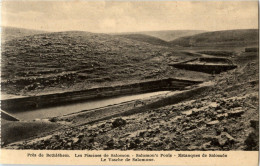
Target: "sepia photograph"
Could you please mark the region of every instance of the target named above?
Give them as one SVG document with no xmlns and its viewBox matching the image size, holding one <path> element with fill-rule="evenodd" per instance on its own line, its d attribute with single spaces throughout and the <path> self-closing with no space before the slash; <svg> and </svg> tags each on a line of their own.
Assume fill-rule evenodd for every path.
<svg viewBox="0 0 260 166">
<path fill-rule="evenodd" d="M 138 151 L 148 152 L 159 151 L 259 151 L 259 46 L 258 1 L 64 1 L 12 1 L 2 0 L 1 6 L 1 149 L 10 150 L 79 150 L 104 151 L 113 150 L 117 152 Z"/>
</svg>

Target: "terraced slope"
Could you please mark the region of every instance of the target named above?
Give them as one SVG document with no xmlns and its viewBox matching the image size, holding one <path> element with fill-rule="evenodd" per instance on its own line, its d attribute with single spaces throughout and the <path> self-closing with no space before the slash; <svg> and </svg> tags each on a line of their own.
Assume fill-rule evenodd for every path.
<svg viewBox="0 0 260 166">
<path fill-rule="evenodd" d="M 258 30 L 256 29 L 247 29 L 243 30 L 232 30 L 220 31 L 208 32 L 195 35 L 186 37 L 182 37 L 177 39 L 170 42 L 172 46 L 182 46 L 186 47 L 195 46 L 237 46 L 258 45 Z"/>
<path fill-rule="evenodd" d="M 132 81 L 138 81 L 146 79 L 155 79 L 178 75 L 179 73 L 172 70 L 167 64 L 174 59 L 178 58 L 182 59 L 186 57 L 182 53 L 176 52 L 168 47 L 157 46 L 146 43 L 105 34 L 98 34 L 86 32 L 72 31 L 68 32 L 62 32 L 50 33 L 28 36 L 14 39 L 3 44 L 2 51 L 2 90 L 7 93 L 12 94 L 25 94 L 29 92 L 35 93 L 50 92 L 54 93 L 57 89 L 64 90 L 78 90 L 103 85 L 110 85 L 116 83 L 128 83 Z"/>
</svg>

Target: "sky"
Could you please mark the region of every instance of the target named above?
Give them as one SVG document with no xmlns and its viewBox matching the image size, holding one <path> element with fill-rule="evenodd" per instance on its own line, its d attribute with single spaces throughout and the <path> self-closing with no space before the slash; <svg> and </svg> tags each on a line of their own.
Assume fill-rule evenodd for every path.
<svg viewBox="0 0 260 166">
<path fill-rule="evenodd" d="M 196 1 L 146 1 L 82 1 L 78 0 L 70 1 L 9 1 L 2 0 L 2 26 L 7 26 L 41 30 L 52 31 L 62 31 L 77 30 L 102 33 L 119 32 L 151 31 L 162 30 L 204 30 L 211 31 L 233 29 L 245 29 L 258 28 L 258 1 L 206 1 L 202 2 Z"/>
</svg>

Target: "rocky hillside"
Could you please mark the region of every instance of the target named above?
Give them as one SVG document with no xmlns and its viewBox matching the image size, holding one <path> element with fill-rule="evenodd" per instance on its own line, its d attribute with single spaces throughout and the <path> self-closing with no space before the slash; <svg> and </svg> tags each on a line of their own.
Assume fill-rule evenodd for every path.
<svg viewBox="0 0 260 166">
<path fill-rule="evenodd" d="M 169 47 L 157 46 L 146 43 L 115 36 L 104 34 L 98 34 L 86 32 L 72 31 L 70 32 L 61 32 L 33 35 L 14 39 L 7 42 L 2 45 L 2 90 L 7 93 L 14 94 L 24 94 L 27 92 L 33 92 L 37 93 L 50 91 L 54 91 L 58 89 L 63 89 L 70 90 L 90 88 L 92 86 L 98 86 L 101 84 L 110 84 L 116 82 L 122 82 L 126 83 L 133 80 L 156 79 L 169 76 L 178 76 L 179 72 L 174 72 L 167 64 L 173 60 L 177 61 L 186 57 L 181 52 L 176 52 Z"/>
<path fill-rule="evenodd" d="M 44 33 L 48 33 L 46 31 L 34 30 L 21 28 L 9 27 L 1 27 L 2 32 L 1 36 L 2 36 L 1 38 L 2 42 L 8 41 L 16 38 L 32 35 Z"/>
<path fill-rule="evenodd" d="M 179 38 L 174 40 L 170 42 L 172 46 L 182 46 L 186 47 L 195 46 L 240 46 L 253 45 L 257 45 L 258 43 L 258 30 L 256 29 L 247 29 L 245 30 L 231 30 L 221 31 L 207 32 L 195 35 L 184 37 Z"/>
</svg>

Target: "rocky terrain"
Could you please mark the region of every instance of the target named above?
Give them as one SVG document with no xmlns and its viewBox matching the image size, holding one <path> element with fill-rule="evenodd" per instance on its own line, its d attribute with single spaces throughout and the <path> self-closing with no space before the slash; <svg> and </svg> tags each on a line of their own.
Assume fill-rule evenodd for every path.
<svg viewBox="0 0 260 166">
<path fill-rule="evenodd" d="M 210 89 L 199 94 L 191 100 L 184 101 L 173 105 L 168 105 L 163 107 L 132 115 L 119 117 L 58 131 L 48 136 L 18 143 L 10 145 L 6 148 L 27 149 L 72 149 L 109 150 L 113 149 L 128 150 L 259 150 L 259 145 L 258 141 L 259 137 L 258 86 L 259 88 L 258 69 L 258 57 L 256 52 L 248 59 L 249 54 L 243 53 L 232 60 L 240 67 L 236 69 L 216 76 L 213 80 L 215 85 Z"/>
</svg>

